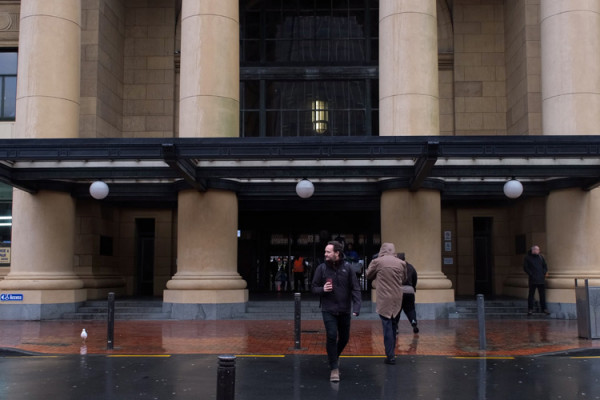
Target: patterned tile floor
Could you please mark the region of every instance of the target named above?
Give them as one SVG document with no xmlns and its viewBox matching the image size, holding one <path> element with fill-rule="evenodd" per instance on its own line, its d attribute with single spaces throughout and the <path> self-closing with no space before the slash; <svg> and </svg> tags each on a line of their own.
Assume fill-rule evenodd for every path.
<svg viewBox="0 0 600 400">
<path fill-rule="evenodd" d="M 47 354 L 126 354 L 130 355 L 153 354 L 226 354 L 249 355 L 300 354 L 325 354 L 325 336 L 322 321 L 302 321 L 300 350 L 295 349 L 293 320 L 275 321 L 221 320 L 217 321 L 116 321 L 115 326 L 114 350 L 107 350 L 107 326 L 105 322 L 71 321 L 0 321 L 0 348 L 21 350 Z M 600 342 L 578 338 L 577 322 L 573 320 L 549 320 L 489 320 L 486 324 L 486 350 L 479 350 L 479 333 L 477 320 L 450 320 L 420 321 L 420 334 L 414 335 L 407 321 L 401 321 L 396 354 L 464 356 L 512 356 L 541 354 L 576 349 L 600 348 Z M 380 356 L 384 354 L 381 324 L 378 320 L 363 320 L 359 318 L 352 321 L 350 342 L 344 352 L 344 356 Z M 84 327 L 90 335 L 84 344 L 80 337 L 80 332 Z"/>
</svg>

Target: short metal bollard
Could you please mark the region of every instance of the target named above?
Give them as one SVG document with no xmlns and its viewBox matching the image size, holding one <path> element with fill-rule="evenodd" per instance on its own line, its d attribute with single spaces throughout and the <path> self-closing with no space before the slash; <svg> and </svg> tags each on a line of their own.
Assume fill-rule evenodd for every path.
<svg viewBox="0 0 600 400">
<path fill-rule="evenodd" d="M 108 295 L 108 301 L 107 330 L 107 349 L 112 350 L 114 346 L 114 337 L 115 305 L 115 295 L 112 291 Z"/>
<path fill-rule="evenodd" d="M 219 361 L 217 376 L 217 400 L 234 400 L 235 394 L 235 363 L 236 357 L 233 355 L 222 355 L 218 357 Z"/>
<path fill-rule="evenodd" d="M 294 340 L 295 344 L 294 349 L 298 350 L 301 349 L 301 293 L 295 293 L 294 297 L 295 305 L 295 313 L 294 317 L 295 323 L 295 336 Z"/>
<path fill-rule="evenodd" d="M 485 316 L 484 295 L 479 293 L 477 296 L 477 312 L 478 316 L 479 334 L 479 350 L 486 350 L 486 343 L 485 320 Z"/>
</svg>

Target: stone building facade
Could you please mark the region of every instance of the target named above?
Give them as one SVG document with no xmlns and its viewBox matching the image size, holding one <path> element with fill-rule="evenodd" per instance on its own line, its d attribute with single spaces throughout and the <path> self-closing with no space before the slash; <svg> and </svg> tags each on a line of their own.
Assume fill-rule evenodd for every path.
<svg viewBox="0 0 600 400">
<path fill-rule="evenodd" d="M 356 97 L 355 105 L 339 106 L 340 120 L 353 121 L 352 107 L 360 108 L 367 123 L 359 122 L 354 136 L 513 136 L 598 135 L 600 101 L 600 5 L 597 1 L 523 0 L 346 0 L 342 1 L 126 0 L 0 0 L 0 48 L 18 52 L 18 63 L 15 119 L 0 122 L 0 139 L 59 139 L 234 138 L 245 136 L 296 136 L 292 123 L 271 123 L 271 113 L 284 113 L 270 102 L 281 91 L 291 92 L 290 82 L 309 81 L 305 88 L 317 81 L 336 80 L 324 75 L 310 80 L 311 64 L 293 57 L 306 51 L 288 49 L 289 60 L 274 55 L 285 46 L 286 19 L 317 33 L 290 39 L 301 43 L 320 40 L 318 26 L 328 26 L 328 62 L 317 58 L 318 74 L 333 70 L 351 77 L 347 86 L 322 86 L 327 90 Z M 274 256 L 295 256 L 273 249 L 281 233 L 287 246 L 305 240 L 318 245 L 314 235 L 328 228 L 331 238 L 352 230 L 352 226 L 327 227 L 322 215 L 338 212 L 334 203 L 314 207 L 304 215 L 313 224 L 283 227 L 281 220 L 295 221 L 294 210 L 280 209 L 265 229 L 260 228 L 268 211 L 249 205 L 232 190 L 179 190 L 175 202 L 131 203 L 103 202 L 45 189 L 32 195 L 16 188 L 4 203 L 11 204 L 10 263 L 0 267 L 0 292 L 23 294 L 22 302 L 0 302 L 0 319 L 54 319 L 89 299 L 104 298 L 109 291 L 125 296 L 160 295 L 174 318 L 232 318 L 244 311 L 250 292 L 270 289 L 268 274 L 256 269 L 255 262 L 265 269 Z M 526 297 L 527 281 L 521 261 L 528 247 L 539 244 L 550 266 L 547 298 L 554 317 L 573 317 L 575 308 L 574 279 L 600 280 L 600 253 L 597 249 L 600 221 L 599 191 L 569 188 L 512 200 L 448 200 L 434 188 L 412 191 L 401 187 L 381 191 L 379 202 L 357 217 L 349 210 L 346 218 L 364 220 L 345 239 L 361 247 L 365 263 L 381 242 L 395 242 L 419 271 L 418 301 L 421 318 L 445 318 L 457 298 L 482 293 L 492 296 Z M 367 32 L 355 49 L 368 55 L 362 60 L 333 55 L 334 40 L 346 40 L 340 46 L 350 48 L 354 33 L 334 36 L 332 26 L 340 31 L 356 24 Z M 300 67 L 303 74 L 278 84 L 284 74 L 297 74 Z M 295 106 L 296 115 L 311 111 L 309 106 Z M 336 133 L 345 136 L 352 122 Z"/>
</svg>

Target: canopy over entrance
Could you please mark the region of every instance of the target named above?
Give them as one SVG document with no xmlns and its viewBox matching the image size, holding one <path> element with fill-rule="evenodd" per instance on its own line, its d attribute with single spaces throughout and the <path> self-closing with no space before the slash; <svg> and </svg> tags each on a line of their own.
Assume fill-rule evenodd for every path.
<svg viewBox="0 0 600 400">
<path fill-rule="evenodd" d="M 378 201 L 381 191 L 400 188 L 416 191 L 425 188 L 440 190 L 442 201 L 495 200 L 504 199 L 503 184 L 514 177 L 523 183 L 525 196 L 543 196 L 556 189 L 578 187 L 589 191 L 600 182 L 600 136 L 475 136 L 471 137 L 437 136 L 413 137 L 316 137 L 278 138 L 183 138 L 161 139 L 12 139 L 0 140 L 0 181 L 31 193 L 41 190 L 67 191 L 77 198 L 89 197 L 89 185 L 96 180 L 104 180 L 111 189 L 106 201 L 137 204 L 176 203 L 178 191 L 192 188 L 202 192 L 212 188 L 235 191 L 241 200 L 269 207 L 265 200 L 304 201 L 295 194 L 295 184 L 304 177 L 315 184 L 315 194 L 305 206 L 317 209 L 320 202 L 360 197 L 367 201 Z"/>
</svg>

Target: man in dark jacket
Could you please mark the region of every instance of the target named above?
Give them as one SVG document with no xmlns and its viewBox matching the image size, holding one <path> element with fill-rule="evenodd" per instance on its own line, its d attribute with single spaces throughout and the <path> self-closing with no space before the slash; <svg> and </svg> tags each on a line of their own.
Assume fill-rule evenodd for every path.
<svg viewBox="0 0 600 400">
<path fill-rule="evenodd" d="M 326 347 L 330 369 L 330 382 L 339 382 L 340 378 L 339 367 L 339 357 L 349 340 L 351 313 L 355 316 L 359 315 L 361 303 L 360 287 L 356 276 L 352 271 L 349 264 L 344 262 L 343 244 L 336 241 L 330 241 L 325 248 L 325 263 L 320 264 L 315 271 L 312 283 L 312 292 L 321 295 L 321 303 L 323 319 L 326 331 Z"/>
<path fill-rule="evenodd" d="M 550 314 L 546 307 L 545 294 L 545 280 L 548 270 L 545 260 L 541 254 L 539 246 L 534 245 L 528 252 L 524 259 L 523 266 L 524 270 L 528 276 L 529 291 L 528 300 L 528 315 L 533 315 L 535 290 L 537 289 L 539 294 L 540 306 L 545 314 Z"/>
<path fill-rule="evenodd" d="M 406 277 L 403 283 L 403 292 L 402 309 L 407 317 L 412 327 L 415 334 L 419 332 L 419 329 L 417 325 L 417 320 L 415 304 L 415 297 L 418 275 L 413 265 L 407 262 L 405 258 L 405 253 L 398 253 L 398 258 L 406 262 Z"/>
</svg>

